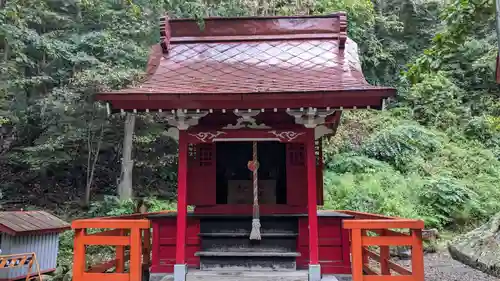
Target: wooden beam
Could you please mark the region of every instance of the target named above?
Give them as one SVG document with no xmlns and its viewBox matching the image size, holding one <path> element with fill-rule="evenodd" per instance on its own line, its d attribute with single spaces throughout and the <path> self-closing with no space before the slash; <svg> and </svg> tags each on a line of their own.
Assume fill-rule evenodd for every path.
<svg viewBox="0 0 500 281">
<path fill-rule="evenodd" d="M 185 264 L 186 260 L 185 255 L 186 233 L 187 223 L 187 166 L 188 148 L 187 137 L 187 132 L 183 130 L 179 130 L 179 143 L 178 170 L 178 191 L 177 214 L 177 225 L 176 248 L 176 264 Z"/>
<path fill-rule="evenodd" d="M 307 137 L 306 142 L 307 183 L 308 195 L 308 211 L 309 233 L 309 256 L 311 265 L 315 265 L 319 264 L 318 237 L 317 201 L 316 166 L 315 145 L 314 130 L 309 128 L 306 133 Z"/>
</svg>

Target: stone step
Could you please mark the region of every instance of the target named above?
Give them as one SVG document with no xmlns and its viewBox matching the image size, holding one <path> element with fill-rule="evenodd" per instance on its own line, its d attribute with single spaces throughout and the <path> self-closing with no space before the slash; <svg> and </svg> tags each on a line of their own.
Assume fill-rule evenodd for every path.
<svg viewBox="0 0 500 281">
<path fill-rule="evenodd" d="M 269 252 L 261 251 L 235 251 L 231 252 L 227 251 L 200 251 L 195 253 L 195 256 L 206 257 L 298 257 L 302 255 L 298 252 L 275 252 L 267 251 Z"/>
<path fill-rule="evenodd" d="M 224 217 L 220 218 L 200 218 L 200 233 L 249 233 L 252 227 L 252 223 L 251 219 L 239 218 Z M 260 222 L 261 224 L 261 233 L 298 233 L 298 222 L 297 218 L 283 218 L 279 219 L 275 218 L 262 218 Z"/>
<path fill-rule="evenodd" d="M 204 233 L 199 233 L 198 236 L 203 237 L 248 237 L 250 236 L 250 232 L 246 231 L 242 232 L 226 232 Z M 272 238 L 276 237 L 278 238 L 297 237 L 299 233 L 289 232 L 269 232 L 267 233 L 261 232 L 261 237 L 267 237 Z"/>
<path fill-rule="evenodd" d="M 202 237 L 201 242 L 201 247 L 202 251 L 221 251 L 225 252 L 229 251 L 240 252 L 255 252 L 259 251 L 270 252 L 296 252 L 297 242 L 296 237 L 281 237 L 275 236 L 273 237 L 262 237 L 262 240 L 257 241 L 251 240 L 247 237 Z"/>
<path fill-rule="evenodd" d="M 282 272 L 287 271 L 296 271 L 296 257 L 301 254 L 295 253 L 264 253 L 260 252 L 254 253 L 247 253 L 233 252 L 231 253 L 209 253 L 211 254 L 203 253 L 200 256 L 200 269 L 204 271 L 274 271 L 278 271 Z"/>
<path fill-rule="evenodd" d="M 307 281 L 308 277 L 308 273 L 304 270 L 298 271 L 289 271 L 285 272 L 269 271 L 260 271 L 254 272 L 229 270 L 221 271 L 193 271 L 189 270 L 187 277 L 187 281 L 256 281 Z"/>
<path fill-rule="evenodd" d="M 254 272 L 229 270 L 213 271 L 203 271 L 190 269 L 186 277 L 186 281 L 308 281 L 308 274 L 307 270 L 285 271 L 286 272 L 278 271 L 258 271 Z M 173 275 L 168 274 L 166 275 L 153 277 L 150 281 L 174 281 Z M 338 279 L 334 276 L 326 275 L 320 281 L 351 281 L 353 278 Z"/>
</svg>

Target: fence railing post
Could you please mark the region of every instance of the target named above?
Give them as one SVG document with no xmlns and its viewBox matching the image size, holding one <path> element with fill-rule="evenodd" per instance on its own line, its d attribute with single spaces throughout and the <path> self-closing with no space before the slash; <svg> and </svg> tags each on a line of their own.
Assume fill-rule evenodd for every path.
<svg viewBox="0 0 500 281">
<path fill-rule="evenodd" d="M 143 237 L 144 241 L 143 250 L 143 264 L 148 265 L 150 264 L 150 259 L 151 241 L 151 229 L 144 229 L 143 233 L 144 233 Z"/>
<path fill-rule="evenodd" d="M 391 275 L 389 265 L 390 253 L 389 246 L 380 246 L 380 259 L 381 271 L 381 275 Z M 388 233 L 384 230 L 381 231 L 381 236 L 383 236 L 387 234 Z"/>
<path fill-rule="evenodd" d="M 424 281 L 424 265 L 423 252 L 423 248 L 422 229 L 411 229 L 411 233 L 413 240 L 412 248 L 411 252 L 412 258 L 412 270 L 415 281 Z"/>
<path fill-rule="evenodd" d="M 83 240 L 86 233 L 86 229 L 75 229 L 74 248 L 74 253 L 73 276 L 73 281 L 83 281 L 83 275 L 85 271 L 86 267 L 86 255 L 84 242 Z"/>
<path fill-rule="evenodd" d="M 142 252 L 141 229 L 137 227 L 133 227 L 130 232 L 130 263 L 129 267 L 130 275 L 131 280 L 141 280 L 142 276 L 142 258 L 141 260 Z"/>
<path fill-rule="evenodd" d="M 115 268 L 116 268 L 115 272 L 118 273 L 124 273 L 125 269 L 125 246 L 116 246 L 116 263 Z M 126 232 L 123 229 L 119 232 L 121 236 L 124 236 Z"/>
<path fill-rule="evenodd" d="M 363 254 L 362 237 L 362 233 L 361 229 L 355 228 L 353 229 L 352 230 L 352 250 L 351 248 L 352 254 L 352 280 L 355 281 L 363 281 Z"/>
<path fill-rule="evenodd" d="M 368 265 L 369 261 L 369 257 L 364 253 L 366 249 L 367 250 L 369 249 L 366 247 L 361 246 L 362 248 L 363 265 Z M 367 230 L 361 229 L 361 236 L 363 237 L 367 236 Z"/>
</svg>

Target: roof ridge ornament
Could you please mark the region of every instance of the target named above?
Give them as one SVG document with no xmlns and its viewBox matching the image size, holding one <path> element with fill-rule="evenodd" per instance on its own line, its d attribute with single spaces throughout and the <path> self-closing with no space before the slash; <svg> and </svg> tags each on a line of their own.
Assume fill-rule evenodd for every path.
<svg viewBox="0 0 500 281">
<path fill-rule="evenodd" d="M 341 48 L 345 48 L 347 39 L 348 23 L 347 17 L 347 13 L 345 12 L 341 12 L 337 13 L 339 16 L 339 28 L 340 26 L 339 35 L 339 47 Z"/>
<path fill-rule="evenodd" d="M 165 16 L 160 18 L 160 44 L 164 53 L 168 53 L 170 48 L 171 30 L 170 23 L 169 21 L 170 19 L 167 13 Z"/>
<path fill-rule="evenodd" d="M 335 109 L 325 108 L 326 109 L 321 109 L 309 107 L 305 111 L 304 108 L 296 109 L 292 109 L 288 108 L 286 111 L 290 116 L 294 117 L 296 124 L 304 125 L 304 127 L 309 128 L 314 128 L 318 125 L 325 123 L 325 118 L 331 114 L 335 113 Z"/>
</svg>

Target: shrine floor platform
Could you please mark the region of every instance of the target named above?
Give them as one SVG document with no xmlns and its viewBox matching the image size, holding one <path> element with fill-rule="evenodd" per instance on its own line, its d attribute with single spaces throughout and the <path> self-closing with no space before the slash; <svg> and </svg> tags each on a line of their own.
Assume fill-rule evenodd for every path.
<svg viewBox="0 0 500 281">
<path fill-rule="evenodd" d="M 258 272 L 227 271 L 226 271 L 213 271 L 189 270 L 186 281 L 308 281 L 308 270 L 299 270 L 291 272 L 274 272 L 270 271 Z M 322 281 L 345 281 L 352 280 L 350 276 L 345 276 L 345 279 L 341 276 L 325 275 L 322 279 Z M 173 281 L 173 275 L 152 275 L 149 281 Z"/>
<path fill-rule="evenodd" d="M 188 212 L 187 215 L 188 217 L 209 218 L 252 218 L 252 214 L 206 214 L 202 213 Z M 349 218 L 353 218 L 353 216 L 348 214 L 332 211 L 323 211 L 319 210 L 318 213 L 318 217 L 329 217 L 344 218 L 348 219 Z M 306 217 L 309 215 L 305 213 L 297 213 L 293 214 L 261 214 L 261 217 L 275 218 L 294 217 Z M 165 218 L 178 216 L 176 212 L 166 212 L 164 213 L 154 213 L 146 216 L 147 218 L 152 219 Z"/>
</svg>

